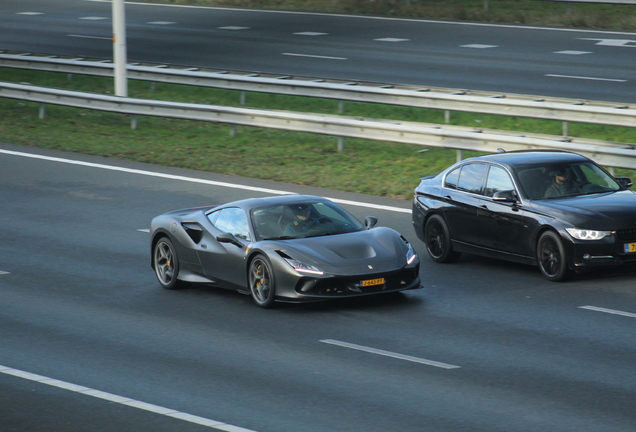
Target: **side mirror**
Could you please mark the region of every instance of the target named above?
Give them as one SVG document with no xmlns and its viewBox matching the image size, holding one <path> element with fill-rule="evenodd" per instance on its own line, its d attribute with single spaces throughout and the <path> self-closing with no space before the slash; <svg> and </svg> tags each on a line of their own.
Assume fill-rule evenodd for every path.
<svg viewBox="0 0 636 432">
<path fill-rule="evenodd" d="M 367 229 L 371 229 L 372 228 L 377 224 L 378 220 L 378 218 L 373 216 L 367 216 L 365 219 L 365 225 Z"/>
<path fill-rule="evenodd" d="M 502 190 L 504 191 L 499 191 L 494 194 L 493 196 L 493 200 L 499 202 L 506 202 L 513 203 L 518 201 L 518 197 L 516 191 L 514 190 Z"/>
<path fill-rule="evenodd" d="M 238 241 L 238 240 L 233 234 L 229 233 L 223 233 L 216 237 L 217 241 L 221 243 L 228 243 L 233 244 L 239 248 L 243 248 L 243 244 Z"/>
<path fill-rule="evenodd" d="M 633 184 L 632 180 L 628 177 L 616 177 L 616 179 L 620 185 L 627 189 L 631 187 Z"/>
</svg>

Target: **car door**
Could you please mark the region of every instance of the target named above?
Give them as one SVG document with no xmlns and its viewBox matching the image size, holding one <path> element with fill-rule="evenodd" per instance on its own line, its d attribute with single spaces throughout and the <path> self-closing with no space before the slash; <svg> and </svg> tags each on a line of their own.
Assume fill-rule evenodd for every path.
<svg viewBox="0 0 636 432">
<path fill-rule="evenodd" d="M 477 209 L 478 201 L 477 196 L 482 190 L 487 166 L 483 163 L 466 163 L 447 174 L 442 192 L 442 198 L 445 203 L 444 210 L 444 216 L 447 222 L 451 237 L 453 241 L 471 244 L 477 244 L 480 237 L 479 232 L 476 228 L 477 218 Z"/>
<path fill-rule="evenodd" d="M 519 202 L 497 202 L 493 198 L 495 192 L 515 190 L 515 197 L 520 196 L 510 175 L 506 169 L 497 165 L 490 165 L 486 178 L 486 184 L 484 190 L 484 194 L 479 197 L 478 211 L 480 232 L 480 245 L 486 248 L 518 255 L 528 256 L 532 254 L 528 238 L 529 234 L 526 214 Z"/>
<path fill-rule="evenodd" d="M 246 249 L 253 239 L 249 226 L 246 212 L 242 208 L 230 207 L 218 210 L 209 214 L 208 218 L 211 224 L 208 231 L 204 231 L 198 252 L 206 276 L 214 280 L 239 286 L 245 287 L 247 283 L 245 264 Z M 219 236 L 228 233 L 233 235 L 235 242 L 219 241 Z"/>
</svg>

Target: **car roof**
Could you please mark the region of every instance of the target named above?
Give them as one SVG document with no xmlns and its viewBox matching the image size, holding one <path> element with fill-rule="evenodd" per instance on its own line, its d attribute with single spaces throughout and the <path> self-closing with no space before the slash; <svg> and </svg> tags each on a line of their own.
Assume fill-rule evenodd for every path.
<svg viewBox="0 0 636 432">
<path fill-rule="evenodd" d="M 266 206 L 270 206 L 303 202 L 325 202 L 329 200 L 318 196 L 295 194 L 286 194 L 284 195 L 279 195 L 266 197 L 252 198 L 227 203 L 217 207 L 240 207 L 248 211 L 252 209 Z"/>
<path fill-rule="evenodd" d="M 576 153 L 558 150 L 519 150 L 521 151 L 501 152 L 465 159 L 462 163 L 473 161 L 489 161 L 516 168 L 538 166 L 543 166 L 552 164 L 578 162 L 582 162 L 589 161 L 589 159 Z"/>
</svg>

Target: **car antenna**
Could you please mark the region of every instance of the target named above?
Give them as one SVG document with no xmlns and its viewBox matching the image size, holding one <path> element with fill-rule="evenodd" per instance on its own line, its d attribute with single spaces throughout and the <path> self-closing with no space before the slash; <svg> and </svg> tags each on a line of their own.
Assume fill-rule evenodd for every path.
<svg viewBox="0 0 636 432">
<path fill-rule="evenodd" d="M 503 150 L 505 149 L 499 148 L 497 149 L 497 153 L 504 153 L 507 151 Z"/>
</svg>

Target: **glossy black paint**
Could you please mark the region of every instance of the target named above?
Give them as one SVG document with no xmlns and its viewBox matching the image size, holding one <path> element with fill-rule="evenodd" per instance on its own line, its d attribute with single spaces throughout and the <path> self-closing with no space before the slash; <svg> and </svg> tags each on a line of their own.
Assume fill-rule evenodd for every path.
<svg viewBox="0 0 636 432">
<path fill-rule="evenodd" d="M 430 229 L 428 239 L 425 231 L 427 223 L 433 215 L 438 215 L 446 226 L 454 259 L 460 253 L 465 252 L 539 266 L 549 280 L 563 280 L 569 271 L 592 267 L 636 263 L 636 251 L 626 253 L 625 248 L 636 241 L 636 193 L 627 189 L 632 181 L 626 178 L 616 179 L 589 159 L 577 154 L 559 151 L 538 151 L 503 152 L 464 160 L 450 167 L 440 174 L 423 178 L 415 191 L 412 215 L 413 225 L 418 238 L 426 243 L 432 258 L 439 262 L 451 261 L 430 252 L 432 243 L 440 244 L 439 230 Z M 571 190 L 568 195 L 546 198 L 557 166 L 571 168 Z M 538 249 L 539 238 L 548 230 L 557 234 L 555 248 Z M 586 231 L 583 235 L 605 237 L 587 239 L 575 238 L 570 232 L 574 227 Z M 466 188 L 459 185 L 465 169 L 467 175 Z M 564 266 L 551 272 L 547 268 L 562 262 Z M 554 253 L 560 246 L 563 251 L 563 256 Z M 496 185 L 511 185 L 500 191 Z"/>
<path fill-rule="evenodd" d="M 177 210 L 158 216 L 152 220 L 150 232 L 151 266 L 156 269 L 155 247 L 162 238 L 168 238 L 174 247 L 178 263 L 177 279 L 179 283 L 202 283 L 215 284 L 247 294 L 251 294 L 248 275 L 250 264 L 257 256 L 265 256 L 272 268 L 276 300 L 296 302 L 360 296 L 420 288 L 419 259 L 406 239 L 396 231 L 386 227 L 376 227 L 377 218 L 367 217 L 365 225 L 331 201 L 320 197 L 305 195 L 285 195 L 272 197 L 248 199 L 221 205 Z M 328 207 L 350 220 L 351 224 L 339 230 L 328 224 L 321 230 L 314 229 L 309 234 L 296 237 L 283 234 L 278 217 L 269 210 L 299 204 Z M 219 228 L 220 213 L 228 210 L 247 217 L 245 226 L 231 232 Z M 386 283 L 363 287 L 360 282 L 384 278 Z M 302 264 L 307 270 L 295 269 L 288 260 Z M 174 287 L 161 283 L 166 288 Z"/>
</svg>

